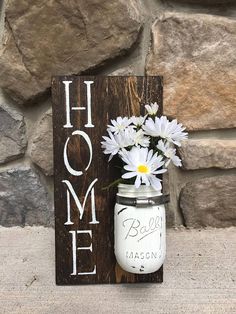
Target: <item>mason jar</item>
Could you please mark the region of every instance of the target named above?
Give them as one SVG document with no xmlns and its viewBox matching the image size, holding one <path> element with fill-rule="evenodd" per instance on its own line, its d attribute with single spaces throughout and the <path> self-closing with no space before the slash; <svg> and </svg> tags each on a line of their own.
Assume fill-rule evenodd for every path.
<svg viewBox="0 0 236 314">
<path fill-rule="evenodd" d="M 138 189 L 133 185 L 123 184 L 119 184 L 116 203 L 114 213 L 114 232 L 115 254 L 118 263 L 122 269 L 131 273 L 144 274 L 155 272 L 163 265 L 166 253 L 166 228 L 165 207 L 164 205 L 169 199 L 168 195 L 162 195 L 161 191 L 156 191 L 151 186 L 141 185 Z"/>
</svg>

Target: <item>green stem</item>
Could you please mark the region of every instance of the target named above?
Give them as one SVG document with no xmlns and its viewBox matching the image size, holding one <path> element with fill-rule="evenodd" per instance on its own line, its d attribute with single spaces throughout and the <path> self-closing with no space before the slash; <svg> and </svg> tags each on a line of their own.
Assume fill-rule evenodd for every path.
<svg viewBox="0 0 236 314">
<path fill-rule="evenodd" d="M 120 178 L 116 180 L 111 183 L 107 186 L 106 186 L 101 189 L 102 191 L 107 190 L 108 190 L 112 187 L 117 185 L 123 181 L 123 180 L 124 179 Z"/>
</svg>

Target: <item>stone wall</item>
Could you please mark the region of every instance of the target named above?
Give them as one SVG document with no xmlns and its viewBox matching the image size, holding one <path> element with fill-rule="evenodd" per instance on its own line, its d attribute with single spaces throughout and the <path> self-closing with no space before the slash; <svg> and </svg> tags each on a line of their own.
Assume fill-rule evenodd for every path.
<svg viewBox="0 0 236 314">
<path fill-rule="evenodd" d="M 183 160 L 183 169 L 170 169 L 169 175 L 165 179 L 165 188 L 171 192 L 171 201 L 167 209 L 169 226 L 203 227 L 207 226 L 222 227 L 236 225 L 236 50 L 236 4 L 234 0 L 188 0 L 184 1 L 124 0 L 39 1 L 9 0 L 1 4 L 0 39 L 1 39 L 0 66 L 0 224 L 5 226 L 20 225 L 53 225 L 53 172 L 52 149 L 52 118 L 50 98 L 50 76 L 57 74 L 150 75 L 164 75 L 164 112 L 171 118 L 175 117 L 186 126 L 190 134 L 188 142 L 178 151 Z"/>
</svg>

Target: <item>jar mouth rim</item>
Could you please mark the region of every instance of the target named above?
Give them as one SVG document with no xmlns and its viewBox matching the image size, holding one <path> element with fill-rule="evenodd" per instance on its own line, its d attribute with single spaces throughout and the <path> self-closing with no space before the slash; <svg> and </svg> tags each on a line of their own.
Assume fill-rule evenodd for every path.
<svg viewBox="0 0 236 314">
<path fill-rule="evenodd" d="M 119 182 L 118 187 L 135 187 L 135 185 L 134 184 L 130 184 L 120 183 Z M 154 189 L 151 185 L 147 186 L 149 185 L 142 184 L 136 189 L 145 188 L 150 188 Z"/>
<path fill-rule="evenodd" d="M 128 184 L 120 183 L 118 186 L 118 193 L 122 192 L 119 190 L 128 190 L 133 193 L 146 192 L 151 192 L 156 194 L 157 192 L 158 194 L 160 193 L 162 194 L 161 188 L 160 190 L 155 190 L 152 186 L 142 185 L 141 184 L 139 188 L 136 188 L 134 184 Z"/>
</svg>

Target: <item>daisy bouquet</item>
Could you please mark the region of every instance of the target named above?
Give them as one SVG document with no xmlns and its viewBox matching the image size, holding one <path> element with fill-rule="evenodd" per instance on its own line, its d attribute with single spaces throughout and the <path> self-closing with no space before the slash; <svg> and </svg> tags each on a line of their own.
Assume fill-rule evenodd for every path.
<svg viewBox="0 0 236 314">
<path fill-rule="evenodd" d="M 117 117 L 117 119 L 111 120 L 111 124 L 107 128 L 108 136 L 103 136 L 102 147 L 105 154 L 109 155 L 109 162 L 115 155 L 121 162 L 121 178 L 114 183 L 121 183 L 134 184 L 137 189 L 142 184 L 151 186 L 158 191 L 162 189 L 161 180 L 158 175 L 166 172 L 169 165 L 171 163 L 178 167 L 182 166 L 180 158 L 176 154 L 176 146 L 180 147 L 183 140 L 187 139 L 187 132 L 184 132 L 185 129 L 181 123 L 177 123 L 176 119 L 169 121 L 166 116 L 157 117 L 158 107 L 157 102 L 145 105 L 146 112 L 146 116 Z"/>
</svg>

